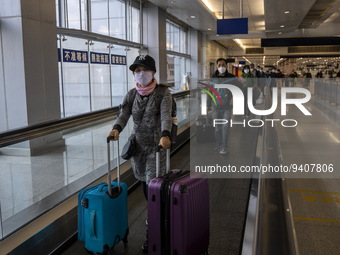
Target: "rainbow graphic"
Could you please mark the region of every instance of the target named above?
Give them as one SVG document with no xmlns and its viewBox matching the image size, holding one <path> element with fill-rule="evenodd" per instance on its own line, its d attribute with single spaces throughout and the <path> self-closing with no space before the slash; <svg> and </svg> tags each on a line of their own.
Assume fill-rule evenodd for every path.
<svg viewBox="0 0 340 255">
<path fill-rule="evenodd" d="M 215 105 L 217 105 L 217 103 L 216 98 L 218 99 L 220 105 L 222 105 L 222 100 L 220 96 L 216 90 L 210 85 L 205 83 L 199 82 L 197 83 L 205 86 L 211 90 L 214 94 L 217 97 L 215 98 L 213 95 L 210 91 L 204 88 L 199 88 L 211 97 Z"/>
</svg>

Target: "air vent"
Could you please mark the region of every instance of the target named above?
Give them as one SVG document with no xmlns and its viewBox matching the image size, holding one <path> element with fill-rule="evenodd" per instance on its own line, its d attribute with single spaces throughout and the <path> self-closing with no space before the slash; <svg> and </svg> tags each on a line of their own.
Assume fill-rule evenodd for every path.
<svg viewBox="0 0 340 255">
<path fill-rule="evenodd" d="M 246 48 L 245 51 L 246 54 L 264 54 L 264 48 Z"/>
<path fill-rule="evenodd" d="M 340 52 L 340 46 L 305 46 L 303 47 L 288 47 L 288 53 L 308 53 L 325 52 Z"/>
</svg>

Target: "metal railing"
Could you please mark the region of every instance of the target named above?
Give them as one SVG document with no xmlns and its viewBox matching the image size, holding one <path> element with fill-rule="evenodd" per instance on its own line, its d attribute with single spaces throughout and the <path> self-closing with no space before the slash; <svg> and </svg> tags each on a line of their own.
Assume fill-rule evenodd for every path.
<svg viewBox="0 0 340 255">
<path fill-rule="evenodd" d="M 340 105 L 340 81 L 335 79 L 329 79 L 321 78 L 319 79 L 314 79 L 315 91 L 315 95 L 326 101 L 330 102 L 331 104 L 335 104 L 336 106 Z"/>
</svg>

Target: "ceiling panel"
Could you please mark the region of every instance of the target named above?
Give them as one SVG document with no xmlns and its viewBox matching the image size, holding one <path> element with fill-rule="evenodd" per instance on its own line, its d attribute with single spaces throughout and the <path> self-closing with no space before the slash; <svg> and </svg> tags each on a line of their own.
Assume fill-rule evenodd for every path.
<svg viewBox="0 0 340 255">
<path fill-rule="evenodd" d="M 247 0 L 243 0 L 243 17 L 248 17 L 249 34 L 241 35 L 216 35 L 216 16 L 222 16 L 222 0 L 149 0 L 153 4 L 159 6 L 175 17 L 207 35 L 209 40 L 215 40 L 226 47 L 236 52 L 241 52 L 244 50 L 232 39 L 239 39 L 243 46 L 248 47 L 261 47 L 260 38 L 308 37 L 329 36 L 340 35 L 340 0 Z M 311 7 L 321 5 L 327 10 L 323 16 L 319 18 L 317 27 L 310 29 L 298 29 L 298 28 L 307 15 L 311 15 L 313 10 Z M 224 18 L 240 18 L 240 0 L 224 0 Z M 286 15 L 284 11 L 290 11 Z M 201 2 L 206 2 L 206 6 Z M 195 18 L 190 18 L 193 14 Z"/>
</svg>

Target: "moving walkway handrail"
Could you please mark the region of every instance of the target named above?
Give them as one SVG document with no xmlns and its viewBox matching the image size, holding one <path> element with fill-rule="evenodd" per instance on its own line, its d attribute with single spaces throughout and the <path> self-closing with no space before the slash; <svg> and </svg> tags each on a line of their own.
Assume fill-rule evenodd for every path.
<svg viewBox="0 0 340 255">
<path fill-rule="evenodd" d="M 12 130 L 6 132 L 0 133 L 0 148 L 35 138 L 50 134 L 70 128 L 89 123 L 106 118 L 111 117 L 118 113 L 120 107 L 118 106 L 113 107 L 88 113 L 65 118 L 56 120 L 53 120 L 36 124 L 25 127 Z M 186 91 L 183 91 L 176 93 L 171 94 L 176 98 L 179 98 L 190 94 L 190 90 Z"/>
<path fill-rule="evenodd" d="M 261 174 L 257 173 L 253 173 L 250 190 L 247 214 L 243 240 L 242 247 L 241 255 L 254 255 L 258 254 L 260 231 L 260 225 L 262 200 L 263 184 L 263 180 Z M 254 161 L 254 165 L 259 165 L 263 163 L 264 148 L 265 140 L 265 124 L 259 131 L 257 138 L 256 153 Z"/>
</svg>

